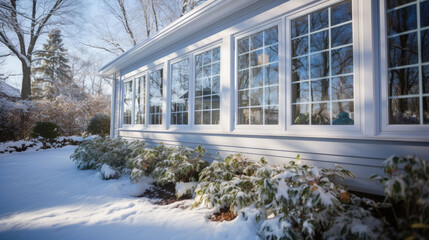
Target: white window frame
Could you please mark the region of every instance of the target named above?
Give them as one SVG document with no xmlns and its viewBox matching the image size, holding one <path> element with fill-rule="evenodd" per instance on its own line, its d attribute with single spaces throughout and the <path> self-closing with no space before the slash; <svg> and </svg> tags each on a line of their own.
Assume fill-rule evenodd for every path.
<svg viewBox="0 0 429 240">
<path fill-rule="evenodd" d="M 276 19 L 260 24 L 251 28 L 247 28 L 232 35 L 234 45 L 231 49 L 230 53 L 234 58 L 234 67 L 230 69 L 233 71 L 234 81 L 232 92 L 234 99 L 234 105 L 232 108 L 234 112 L 233 117 L 234 132 L 242 133 L 243 132 L 250 133 L 254 132 L 258 133 L 262 132 L 271 134 L 274 133 L 278 134 L 279 130 L 283 132 L 286 130 L 284 126 L 285 125 L 284 118 L 285 113 L 284 109 L 285 103 L 285 85 L 284 81 L 285 71 L 285 67 L 283 63 L 285 62 L 285 37 L 284 39 L 285 31 L 285 25 L 281 18 L 276 18 Z M 238 58 L 238 47 L 237 49 L 238 40 L 256 33 L 266 30 L 276 26 L 278 29 L 278 68 L 279 66 L 278 75 L 278 125 L 264 125 L 238 124 Z"/>
<path fill-rule="evenodd" d="M 167 120 L 169 121 L 170 120 L 165 117 L 166 115 L 167 109 L 165 109 L 166 98 L 165 93 L 168 83 L 166 85 L 167 75 L 168 69 L 165 68 L 165 65 L 166 64 L 162 63 L 155 66 L 148 68 L 145 72 L 147 79 L 146 87 L 147 87 L 146 93 L 147 99 L 147 107 L 146 116 L 145 129 L 150 130 L 160 130 L 165 129 L 165 125 Z M 161 70 L 162 68 L 163 73 L 162 80 L 163 84 L 162 95 L 162 102 L 163 100 L 162 108 L 162 112 L 161 116 L 162 116 L 161 124 L 150 124 L 150 111 L 149 113 L 150 107 L 149 99 L 150 91 L 150 87 L 149 74 L 156 71 Z"/>
<path fill-rule="evenodd" d="M 388 54 L 387 33 L 386 0 L 379 0 L 379 6 L 380 36 L 379 43 L 380 41 L 380 70 L 381 94 L 380 103 L 381 125 L 380 134 L 381 136 L 396 137 L 402 137 L 406 136 L 408 137 L 428 139 L 429 124 L 389 124 L 388 92 Z M 419 99 L 422 94 L 422 85 L 420 80 L 422 76 L 422 66 L 420 57 L 417 64 L 419 68 Z M 419 14 L 420 1 L 417 2 L 417 22 L 420 22 L 420 12 Z M 419 117 L 421 122 L 423 111 L 423 102 L 419 100 L 421 116 Z M 421 46 L 420 41 L 422 40 L 418 36 L 418 46 Z M 421 31 L 418 26 L 417 31 Z M 423 51 L 419 48 L 419 52 Z M 410 4 L 415 4 L 414 2 Z"/>
<path fill-rule="evenodd" d="M 292 119 L 292 71 L 291 66 L 292 62 L 291 41 L 291 21 L 295 19 L 332 6 L 338 4 L 345 2 L 347 0 L 333 0 L 321 3 L 305 9 L 298 9 L 285 17 L 286 33 L 286 60 L 285 62 L 287 70 L 286 78 L 287 92 L 287 105 L 286 124 L 287 133 L 294 134 L 327 135 L 355 135 L 361 133 L 361 119 L 362 115 L 361 110 L 361 96 L 360 91 L 363 80 L 361 78 L 360 56 L 361 52 L 360 45 L 361 41 L 359 24 L 360 20 L 360 9 L 359 0 L 351 0 L 352 5 L 352 9 L 353 55 L 353 74 L 354 80 L 353 84 L 354 119 L 354 125 L 294 125 Z M 330 27 L 328 31 L 332 31 Z"/>
</svg>

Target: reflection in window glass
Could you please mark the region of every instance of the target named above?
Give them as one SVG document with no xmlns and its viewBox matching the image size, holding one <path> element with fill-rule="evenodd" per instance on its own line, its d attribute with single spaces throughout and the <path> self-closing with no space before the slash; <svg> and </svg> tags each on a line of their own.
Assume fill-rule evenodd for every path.
<svg viewBox="0 0 429 240">
<path fill-rule="evenodd" d="M 200 54 L 195 57 L 195 111 L 194 124 L 199 125 L 212 125 L 219 124 L 220 114 L 220 49 L 219 47 Z"/>
<path fill-rule="evenodd" d="M 124 83 L 124 100 L 123 104 L 124 110 L 124 115 L 123 124 L 131 124 L 132 118 L 132 100 L 133 102 L 132 88 L 133 82 L 131 81 L 129 81 Z"/>
<path fill-rule="evenodd" d="M 135 95 L 134 99 L 135 103 L 134 102 L 135 110 L 134 108 L 135 116 L 135 124 L 145 124 L 145 110 L 146 104 L 145 100 L 146 96 L 145 94 L 146 86 L 146 76 L 143 76 L 136 79 L 135 88 Z"/>
<path fill-rule="evenodd" d="M 259 32 L 238 40 L 237 43 L 238 54 L 237 61 L 238 71 L 237 75 L 238 93 L 238 124 L 243 125 L 249 124 L 252 125 L 274 125 L 278 124 L 278 27 L 272 27 L 272 28 Z"/>
<path fill-rule="evenodd" d="M 429 9 L 429 1 L 393 0 L 386 0 L 386 15 L 387 51 L 388 63 L 388 94 L 389 124 L 429 124 L 428 101 L 429 96 L 428 85 L 429 63 L 429 28 L 429 16 L 427 13 Z"/>
<path fill-rule="evenodd" d="M 354 125 L 353 69 L 353 44 L 352 11 L 351 0 L 343 3 L 329 7 L 291 21 L 292 35 L 291 43 L 292 51 L 292 124 L 297 125 Z"/>
<path fill-rule="evenodd" d="M 161 69 L 156 71 L 148 73 L 149 89 L 149 124 L 158 125 L 162 124 L 162 109 L 163 93 L 162 95 L 163 87 L 163 70 Z"/>
<path fill-rule="evenodd" d="M 187 59 L 171 65 L 172 66 L 171 87 L 171 124 L 180 125 L 187 125 L 188 123 L 189 89 L 189 60 Z"/>
</svg>

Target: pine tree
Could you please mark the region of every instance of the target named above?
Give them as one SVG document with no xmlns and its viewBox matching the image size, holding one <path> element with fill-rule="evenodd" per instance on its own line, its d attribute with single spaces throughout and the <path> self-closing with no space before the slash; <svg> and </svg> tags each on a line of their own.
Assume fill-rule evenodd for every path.
<svg viewBox="0 0 429 240">
<path fill-rule="evenodd" d="M 33 69 L 33 73 L 34 79 L 32 88 L 35 97 L 53 98 L 67 91 L 67 87 L 73 83 L 70 66 L 68 65 L 69 59 L 68 61 L 67 51 L 64 47 L 63 41 L 61 37 L 61 31 L 58 29 L 54 29 L 48 36 L 47 44 L 43 44 L 43 50 L 35 52 L 36 60 L 36 65 Z"/>
</svg>

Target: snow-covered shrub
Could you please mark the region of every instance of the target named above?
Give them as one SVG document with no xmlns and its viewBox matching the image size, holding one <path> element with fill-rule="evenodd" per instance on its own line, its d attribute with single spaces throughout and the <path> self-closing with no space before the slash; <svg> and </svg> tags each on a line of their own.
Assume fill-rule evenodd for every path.
<svg viewBox="0 0 429 240">
<path fill-rule="evenodd" d="M 110 116 L 102 114 L 97 114 L 91 118 L 89 124 L 87 128 L 88 133 L 101 136 L 102 137 L 109 135 L 110 131 Z"/>
<path fill-rule="evenodd" d="M 125 171 L 127 170 L 128 162 L 129 155 L 133 152 L 128 141 L 116 138 L 113 139 L 109 138 L 104 138 L 98 137 L 84 142 L 78 147 L 77 147 L 71 157 L 76 164 L 79 169 L 99 169 L 104 165 L 102 164 L 107 164 L 121 172 Z"/>
<path fill-rule="evenodd" d="M 36 112 L 36 108 L 34 104 L 30 101 L 26 100 L 11 100 L 4 98 L 0 98 L 0 142 L 12 141 L 17 140 L 27 139 L 30 135 L 35 122 L 34 116 Z"/>
<path fill-rule="evenodd" d="M 130 160 L 130 167 L 132 170 L 130 176 L 131 182 L 138 182 L 143 176 L 147 176 L 151 175 L 155 168 L 157 163 L 163 160 L 168 158 L 167 157 L 170 153 L 170 149 L 161 143 L 159 146 L 153 147 L 146 147 L 136 148 L 134 152 L 134 156 Z"/>
<path fill-rule="evenodd" d="M 103 164 L 100 170 L 101 173 L 104 180 L 117 179 L 121 176 L 120 175 L 119 171 L 113 168 L 109 165 L 105 163 L 106 164 Z"/>
<path fill-rule="evenodd" d="M 383 185 L 385 196 L 385 203 L 391 203 L 390 207 L 393 213 L 398 234 L 397 238 L 423 239 L 429 235 L 429 165 L 427 161 L 414 156 L 401 157 L 393 156 L 383 162 L 384 176 L 375 175 L 370 178 L 378 180 Z"/>
<path fill-rule="evenodd" d="M 339 166 L 332 169 L 321 169 L 303 164 L 298 164 L 292 161 L 285 165 L 269 165 L 263 158 L 258 162 L 252 162 L 240 154 L 234 154 L 226 158 L 224 162 L 215 161 L 200 174 L 200 183 L 195 191 L 197 196 L 194 207 L 202 204 L 220 209 L 226 207 L 235 213 L 245 216 L 247 211 L 257 209 L 256 220 L 262 222 L 257 234 L 264 239 L 316 239 L 320 238 L 335 239 L 349 238 L 364 239 L 377 239 L 381 234 L 382 221 L 372 218 L 370 212 L 359 206 L 353 205 L 350 194 L 340 185 L 336 184 L 334 180 L 341 179 L 348 176 L 353 176 L 350 172 Z M 340 225 L 342 230 L 333 235 L 329 234 L 332 228 L 338 229 Z M 352 228 L 355 223 L 360 223 L 359 228 Z"/>
<path fill-rule="evenodd" d="M 44 139 L 48 140 L 52 140 L 58 137 L 60 134 L 59 130 L 60 130 L 58 125 L 56 123 L 50 122 L 37 122 L 33 129 L 32 136 L 34 138 L 42 137 Z"/>
</svg>

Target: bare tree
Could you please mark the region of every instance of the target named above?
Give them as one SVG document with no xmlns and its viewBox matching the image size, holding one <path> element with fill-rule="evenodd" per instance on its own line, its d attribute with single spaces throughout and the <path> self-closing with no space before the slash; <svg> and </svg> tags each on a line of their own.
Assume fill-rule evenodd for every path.
<svg viewBox="0 0 429 240">
<path fill-rule="evenodd" d="M 1 54 L 0 57 L 0 65 L 4 63 L 7 57 L 11 55 L 10 53 L 6 54 Z M 0 73 L 0 81 L 6 81 L 4 80 L 8 79 L 9 75 L 4 73 Z"/>
<path fill-rule="evenodd" d="M 23 76 L 22 81 L 22 85 L 21 98 L 26 99 L 31 96 L 31 66 L 34 49 L 41 35 L 47 33 L 46 28 L 52 25 L 60 25 L 65 22 L 55 18 L 61 16 L 62 20 L 71 11 L 73 0 L 39 0 L 25 1 L 9 0 L 11 1 L 2 0 L 0 3 L 0 42 L 4 44 L 21 62 Z"/>
</svg>

